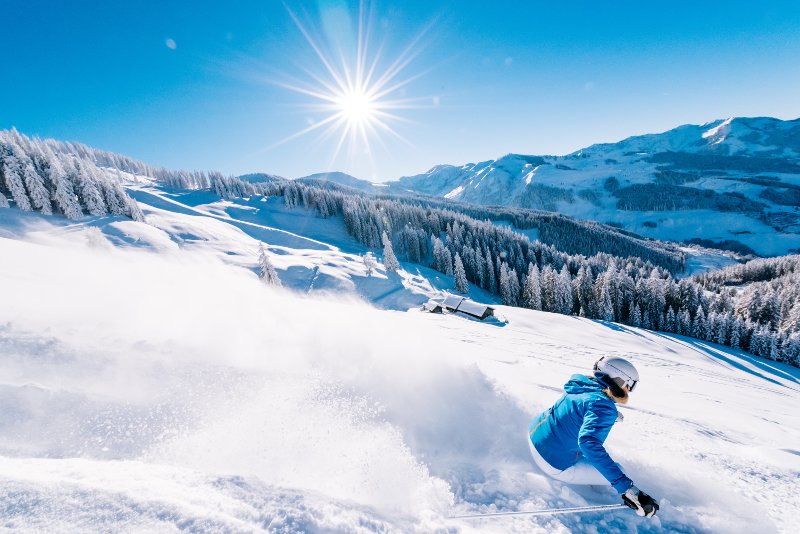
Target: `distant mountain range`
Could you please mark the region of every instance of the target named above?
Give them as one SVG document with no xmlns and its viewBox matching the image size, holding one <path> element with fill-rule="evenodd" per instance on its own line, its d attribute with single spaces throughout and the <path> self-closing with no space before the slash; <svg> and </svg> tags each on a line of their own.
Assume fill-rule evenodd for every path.
<svg viewBox="0 0 800 534">
<path fill-rule="evenodd" d="M 766 255 L 779 255 L 800 250 L 800 119 L 787 121 L 763 118 L 731 118 L 700 125 L 684 125 L 663 133 L 635 136 L 616 143 L 597 144 L 565 156 L 545 156 L 510 154 L 494 160 L 462 165 L 438 165 L 424 173 L 381 184 L 382 188 L 342 173 L 331 173 L 312 176 L 369 192 L 427 195 L 476 204 L 510 206 L 545 210 L 609 224 L 647 236 L 664 240 L 700 242 L 707 245 Z"/>
<path fill-rule="evenodd" d="M 390 190 L 415 192 L 484 205 L 498 204 L 555 211 L 580 218 L 616 225 L 643 235 L 673 241 L 701 240 L 705 243 L 743 250 L 751 249 L 765 256 L 800 250 L 800 120 L 784 121 L 772 118 L 734 118 L 701 125 L 685 125 L 663 133 L 632 137 L 617 143 L 597 144 L 562 157 L 510 154 L 494 160 L 460 166 L 440 165 L 423 174 L 402 178 L 390 184 Z"/>
</svg>

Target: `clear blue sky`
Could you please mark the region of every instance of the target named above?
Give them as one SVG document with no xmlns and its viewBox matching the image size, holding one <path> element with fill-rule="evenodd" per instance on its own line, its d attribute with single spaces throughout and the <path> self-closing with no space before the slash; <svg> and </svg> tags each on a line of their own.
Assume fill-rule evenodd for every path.
<svg viewBox="0 0 800 534">
<path fill-rule="evenodd" d="M 458 164 L 494 158 L 509 152 L 532 154 L 564 154 L 596 142 L 614 141 L 635 134 L 662 131 L 684 123 L 700 123 L 729 116 L 773 116 L 786 119 L 800 117 L 800 2 L 742 1 L 596 2 L 420 0 L 374 2 L 372 50 L 384 43 L 379 69 L 385 69 L 426 27 L 413 59 L 397 79 L 413 78 L 390 98 L 419 98 L 425 108 L 396 110 L 396 114 L 409 121 L 390 124 L 409 144 L 386 134 L 371 140 L 371 157 L 356 145 L 332 162 L 337 138 L 319 141 L 314 133 L 274 145 L 327 115 L 308 107 L 317 100 L 273 83 L 289 79 L 311 82 L 307 69 L 320 75 L 325 71 L 287 11 L 287 4 L 328 52 L 347 51 L 355 39 L 358 3 L 345 0 L 293 1 L 101 1 L 3 0 L 0 40 L 0 128 L 15 127 L 27 134 L 82 142 L 172 168 L 220 170 L 229 174 L 262 171 L 290 177 L 337 169 L 363 178 L 385 180 L 421 172 L 438 163 Z"/>
</svg>

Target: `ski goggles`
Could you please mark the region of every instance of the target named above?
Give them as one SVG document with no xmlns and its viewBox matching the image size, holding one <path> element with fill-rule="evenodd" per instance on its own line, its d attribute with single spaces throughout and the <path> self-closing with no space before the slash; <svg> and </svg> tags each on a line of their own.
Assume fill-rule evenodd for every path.
<svg viewBox="0 0 800 534">
<path fill-rule="evenodd" d="M 628 377 L 628 379 L 624 379 L 625 384 L 627 385 L 628 389 L 629 392 L 633 392 L 635 388 L 638 383 L 638 380 L 633 380 Z"/>
<path fill-rule="evenodd" d="M 613 379 L 618 379 L 622 381 L 628 388 L 628 392 L 633 392 L 635 388 L 638 383 L 638 380 L 633 378 L 623 371 L 612 365 L 606 364 L 609 367 L 614 369 L 619 375 Z"/>
</svg>

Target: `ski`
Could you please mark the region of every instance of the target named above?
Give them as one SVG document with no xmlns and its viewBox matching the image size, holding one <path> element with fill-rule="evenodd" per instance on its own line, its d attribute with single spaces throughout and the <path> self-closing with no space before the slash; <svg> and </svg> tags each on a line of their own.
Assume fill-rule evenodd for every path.
<svg viewBox="0 0 800 534">
<path fill-rule="evenodd" d="M 630 508 L 623 504 L 617 504 L 615 505 L 600 505 L 575 507 L 559 508 L 530 511 L 504 512 L 455 516 L 451 516 L 450 519 L 490 518 L 491 517 L 519 515 L 529 515 L 533 516 L 544 515 L 550 515 L 570 513 L 577 513 L 599 511 L 607 511 L 627 509 Z"/>
</svg>

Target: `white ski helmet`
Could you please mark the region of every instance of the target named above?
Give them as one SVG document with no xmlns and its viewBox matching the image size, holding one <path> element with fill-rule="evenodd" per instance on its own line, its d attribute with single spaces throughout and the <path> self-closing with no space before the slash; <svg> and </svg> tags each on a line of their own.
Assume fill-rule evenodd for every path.
<svg viewBox="0 0 800 534">
<path fill-rule="evenodd" d="M 617 384 L 621 389 L 623 385 L 627 385 L 630 392 L 634 390 L 639 381 L 639 376 L 638 372 L 632 363 L 622 358 L 604 356 L 597 361 L 594 365 L 594 370 L 596 375 L 601 374 L 603 378 L 607 377 Z"/>
</svg>

